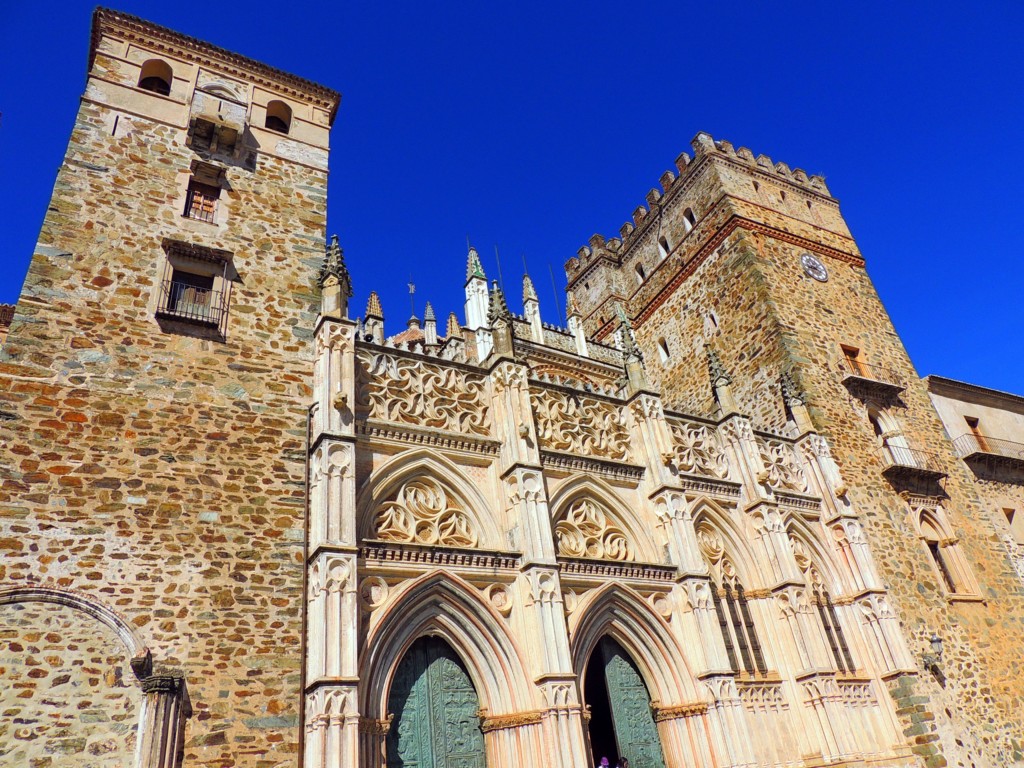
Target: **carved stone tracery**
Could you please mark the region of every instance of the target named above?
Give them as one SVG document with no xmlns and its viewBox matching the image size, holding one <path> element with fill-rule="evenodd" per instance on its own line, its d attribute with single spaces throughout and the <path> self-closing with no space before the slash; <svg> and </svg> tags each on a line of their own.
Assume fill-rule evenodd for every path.
<svg viewBox="0 0 1024 768">
<path fill-rule="evenodd" d="M 635 549 L 623 530 L 615 524 L 604 508 L 592 499 L 582 498 L 574 502 L 559 518 L 555 526 L 555 537 L 559 555 L 563 556 L 624 561 L 635 561 Z"/>
<path fill-rule="evenodd" d="M 757 443 L 761 459 L 764 464 L 767 477 L 765 481 L 768 486 L 777 490 L 787 490 L 802 493 L 807 491 L 808 484 L 803 472 L 796 460 L 795 453 L 791 447 L 785 443 L 775 440 L 769 440 L 758 437 Z"/>
<path fill-rule="evenodd" d="M 550 389 L 531 391 L 531 402 L 537 423 L 538 437 L 541 449 L 566 452 L 617 460 L 628 460 L 630 436 L 622 409 L 612 403 L 592 397 Z"/>
<path fill-rule="evenodd" d="M 675 463 L 682 472 L 710 475 L 720 479 L 727 478 L 729 469 L 727 457 L 714 431 L 704 425 L 697 423 L 670 421 L 670 427 L 675 448 Z"/>
<path fill-rule="evenodd" d="M 380 506 L 373 518 L 374 536 L 380 540 L 404 543 L 435 544 L 458 547 L 472 547 L 477 545 L 478 534 L 470 516 L 461 503 L 432 478 L 421 476 L 407 482 L 387 501 Z"/>
<path fill-rule="evenodd" d="M 407 359 L 398 355 L 361 350 L 358 354 L 359 370 L 358 404 L 371 418 L 468 434 L 488 435 L 490 431 L 485 377 L 466 372 L 458 368 L 439 365 L 420 360 Z"/>
</svg>

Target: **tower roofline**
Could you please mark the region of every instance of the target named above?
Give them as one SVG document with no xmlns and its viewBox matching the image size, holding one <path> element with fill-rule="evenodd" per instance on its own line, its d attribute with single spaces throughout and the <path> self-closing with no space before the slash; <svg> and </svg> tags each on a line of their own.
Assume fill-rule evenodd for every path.
<svg viewBox="0 0 1024 768">
<path fill-rule="evenodd" d="M 213 62 L 225 72 L 313 104 L 328 111 L 330 125 L 334 121 L 341 98 L 341 93 L 327 87 L 249 58 L 126 13 L 98 6 L 93 14 L 90 47 L 87 71 L 91 72 L 101 37 L 106 33 L 195 63 Z"/>
</svg>

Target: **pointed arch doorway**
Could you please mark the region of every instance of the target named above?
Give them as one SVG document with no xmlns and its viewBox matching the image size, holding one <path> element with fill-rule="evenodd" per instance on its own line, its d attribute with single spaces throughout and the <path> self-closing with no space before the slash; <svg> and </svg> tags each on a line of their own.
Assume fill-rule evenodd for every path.
<svg viewBox="0 0 1024 768">
<path fill-rule="evenodd" d="M 436 637 L 424 637 L 414 642 L 398 665 L 388 698 L 388 711 L 394 716 L 386 741 L 387 768 L 485 768 L 484 742 L 478 713 L 480 709 L 479 698 L 463 663 L 448 643 Z"/>
<path fill-rule="evenodd" d="M 591 714 L 589 729 L 590 742 L 595 766 L 599 765 L 602 757 L 607 757 L 612 765 L 622 758 L 628 758 L 630 768 L 666 768 L 660 739 L 650 706 L 651 702 L 650 694 L 636 665 L 626 651 L 611 637 L 605 636 L 599 641 L 588 662 L 584 684 L 584 697 Z"/>
</svg>

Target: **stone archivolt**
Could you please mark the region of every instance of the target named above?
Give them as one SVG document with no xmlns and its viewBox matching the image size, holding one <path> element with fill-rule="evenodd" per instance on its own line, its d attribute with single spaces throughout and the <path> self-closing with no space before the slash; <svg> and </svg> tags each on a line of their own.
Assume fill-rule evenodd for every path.
<svg viewBox="0 0 1024 768">
<path fill-rule="evenodd" d="M 628 460 L 630 435 L 622 409 L 612 403 L 592 397 L 550 389 L 531 391 L 531 401 L 537 425 L 538 437 L 542 449 L 566 452 L 617 460 Z"/>
<path fill-rule="evenodd" d="M 489 413 L 485 398 L 486 384 L 484 376 L 466 372 L 458 368 L 443 366 L 386 353 L 360 349 L 358 355 L 360 376 L 358 403 L 370 418 L 475 435 L 489 435 Z"/>
<path fill-rule="evenodd" d="M 558 555 L 562 556 L 623 561 L 635 561 L 635 548 L 621 527 L 615 524 L 606 509 L 596 501 L 589 498 L 581 498 L 572 503 L 558 518 L 555 525 L 555 535 Z"/>
<path fill-rule="evenodd" d="M 407 482 L 387 501 L 380 506 L 373 517 L 373 530 L 376 538 L 385 541 L 461 547 L 475 547 L 478 540 L 478 533 L 470 515 L 459 500 L 454 497 L 434 479 L 423 475 Z"/>
<path fill-rule="evenodd" d="M 694 422 L 673 421 L 669 422 L 675 450 L 675 461 L 678 468 L 683 472 L 708 475 L 721 479 L 728 477 L 729 468 L 727 457 L 714 431 L 705 425 Z"/>
</svg>

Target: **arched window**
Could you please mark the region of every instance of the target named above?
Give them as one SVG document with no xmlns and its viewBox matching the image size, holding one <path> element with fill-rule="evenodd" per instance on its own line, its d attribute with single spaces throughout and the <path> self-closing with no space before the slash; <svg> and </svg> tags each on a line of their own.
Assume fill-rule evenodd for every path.
<svg viewBox="0 0 1024 768">
<path fill-rule="evenodd" d="M 668 256 L 671 250 L 669 243 L 666 237 L 663 235 L 658 239 L 660 257 L 663 259 Z"/>
<path fill-rule="evenodd" d="M 661 337 L 658 341 L 659 353 L 661 361 L 664 364 L 668 362 L 670 358 L 670 352 L 665 338 Z"/>
<path fill-rule="evenodd" d="M 721 537 L 710 525 L 702 524 L 697 527 L 697 536 L 701 551 L 712 575 L 712 590 L 714 606 L 732 673 L 767 674 L 767 669 L 762 650 L 749 607 L 745 591 L 730 557 L 725 552 Z"/>
<path fill-rule="evenodd" d="M 153 92 L 166 96 L 170 94 L 173 75 L 172 68 L 165 61 L 158 59 L 150 59 L 144 63 L 141 69 L 138 87 Z"/>
<path fill-rule="evenodd" d="M 276 100 L 268 102 L 265 124 L 265 128 L 286 134 L 289 132 L 292 115 L 292 109 L 282 101 Z"/>
<path fill-rule="evenodd" d="M 891 415 L 884 411 L 869 407 L 869 420 L 884 454 L 883 458 L 887 458 L 893 465 L 908 467 L 915 467 L 919 464 L 902 431 L 899 424 Z"/>
<path fill-rule="evenodd" d="M 635 267 L 636 274 L 638 283 L 642 283 L 646 276 L 645 271 L 642 264 L 637 264 Z"/>
<path fill-rule="evenodd" d="M 820 623 L 837 670 L 852 673 L 857 669 L 853 662 L 851 652 L 829 592 L 818 568 L 813 561 L 809 549 L 800 538 L 794 536 L 791 531 L 790 539 L 797 565 L 804 574 Z"/>
<path fill-rule="evenodd" d="M 958 592 L 957 585 L 954 575 L 954 571 L 947 559 L 945 551 L 946 545 L 940 533 L 937 522 L 929 515 L 923 512 L 920 518 L 920 526 L 921 534 L 941 580 L 947 592 L 952 593 Z"/>
<path fill-rule="evenodd" d="M 687 233 L 692 230 L 696 223 L 696 219 L 691 207 L 684 210 L 683 219 L 684 228 Z"/>
</svg>

